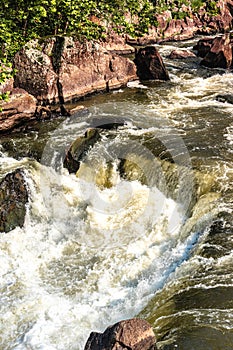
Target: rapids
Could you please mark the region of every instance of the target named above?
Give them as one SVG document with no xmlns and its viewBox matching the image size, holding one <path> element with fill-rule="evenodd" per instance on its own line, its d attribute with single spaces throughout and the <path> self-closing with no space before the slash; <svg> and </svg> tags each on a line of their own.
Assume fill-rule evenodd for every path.
<svg viewBox="0 0 233 350">
<path fill-rule="evenodd" d="M 0 138 L 0 179 L 15 168 L 24 168 L 30 195 L 24 227 L 15 229 L 8 233 L 0 233 L 0 350 L 82 350 L 91 331 L 101 331 L 114 322 L 135 316 L 146 318 L 153 325 L 158 341 L 158 349 L 233 350 L 233 236 L 232 232 L 233 128 L 233 104 L 219 100 L 217 96 L 233 92 L 233 74 L 229 71 L 207 69 L 199 66 L 199 59 L 170 60 L 166 57 L 175 46 L 192 47 L 193 42 L 162 44 L 159 48 L 172 79 L 167 82 L 130 83 L 126 89 L 92 97 L 81 102 L 88 110 L 69 118 L 60 118 L 31 126 L 24 131 Z M 90 127 L 95 127 L 118 122 L 119 128 L 102 130 L 102 138 L 89 151 L 76 174 L 70 174 L 63 166 L 64 155 L 70 144 Z M 123 170 L 119 171 L 121 159 L 125 160 Z"/>
</svg>

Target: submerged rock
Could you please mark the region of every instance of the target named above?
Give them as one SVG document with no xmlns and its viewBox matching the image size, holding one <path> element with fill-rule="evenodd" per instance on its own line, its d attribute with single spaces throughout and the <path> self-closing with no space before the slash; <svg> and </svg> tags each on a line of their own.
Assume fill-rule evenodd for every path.
<svg viewBox="0 0 233 350">
<path fill-rule="evenodd" d="M 169 80 L 169 75 L 167 69 L 166 69 L 161 56 L 155 46 L 147 46 L 147 47 L 139 49 L 135 56 L 135 60 L 134 61 L 137 67 L 137 74 L 140 80 Z"/>
<path fill-rule="evenodd" d="M 84 350 L 148 350 L 152 350 L 156 349 L 156 339 L 152 328 L 148 322 L 144 320 L 134 318 L 136 319 L 132 319 L 121 321 L 112 326 L 108 327 L 103 333 L 92 332 L 89 337 L 85 346 Z"/>
<path fill-rule="evenodd" d="M 17 169 L 11 173 L 7 174 L 4 179 L 0 183 L 0 232 L 8 232 L 18 226 L 22 227 L 24 223 L 26 211 L 26 205 L 28 202 L 28 191 L 23 171 L 21 169 Z"/>
<path fill-rule="evenodd" d="M 75 173 L 79 170 L 81 160 L 84 158 L 90 148 L 93 147 L 96 142 L 101 138 L 99 130 L 96 128 L 91 128 L 86 131 L 84 136 L 81 136 L 76 139 L 71 145 L 67 153 L 63 163 L 63 166 L 68 169 L 69 173 Z"/>
</svg>

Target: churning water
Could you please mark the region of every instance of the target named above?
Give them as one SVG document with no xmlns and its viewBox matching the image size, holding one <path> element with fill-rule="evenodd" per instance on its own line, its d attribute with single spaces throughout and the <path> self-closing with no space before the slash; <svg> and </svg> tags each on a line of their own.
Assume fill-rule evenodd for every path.
<svg viewBox="0 0 233 350">
<path fill-rule="evenodd" d="M 84 102 L 88 110 L 76 116 L 45 122 L 38 130 L 30 129 L 9 139 L 1 138 L 0 177 L 18 167 L 25 170 L 30 196 L 24 227 L 0 234 L 1 282 L 0 349 L 27 350 L 82 350 L 91 331 L 101 331 L 114 322 L 135 316 L 146 318 L 153 326 L 158 339 L 158 349 L 229 350 L 233 348 L 233 269 L 232 202 L 233 152 L 232 148 L 233 106 L 221 97 L 232 93 L 233 73 L 200 68 L 198 60 L 170 61 L 165 57 L 174 47 L 170 44 L 159 48 L 165 59 L 171 78 L 170 82 L 131 83 L 128 88 L 110 94 L 96 96 Z M 113 123 L 118 124 L 117 128 L 101 129 L 101 139 L 89 151 L 76 174 L 70 174 L 62 166 L 65 153 L 71 142 L 91 128 Z"/>
</svg>

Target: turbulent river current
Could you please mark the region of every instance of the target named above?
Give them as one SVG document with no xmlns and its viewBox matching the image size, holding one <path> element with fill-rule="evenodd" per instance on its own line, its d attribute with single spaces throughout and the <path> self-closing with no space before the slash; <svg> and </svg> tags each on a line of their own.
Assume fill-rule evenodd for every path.
<svg viewBox="0 0 233 350">
<path fill-rule="evenodd" d="M 19 133 L 0 138 L 0 179 L 16 168 L 23 168 L 30 196 L 24 226 L 0 235 L 0 350 L 82 350 L 91 331 L 102 331 L 108 326 L 120 320 L 136 316 L 148 320 L 153 326 L 158 342 L 157 349 L 208 350 L 233 350 L 233 245 L 232 217 L 233 143 L 233 104 L 225 97 L 233 94 L 233 72 L 200 67 L 199 59 L 173 60 L 166 58 L 175 46 L 192 48 L 193 42 L 163 44 L 158 47 L 171 76 L 169 82 L 132 82 L 124 89 L 92 97 L 81 102 L 86 108 L 83 112 L 68 118 L 62 117 L 32 125 Z M 63 166 L 64 156 L 69 144 L 91 127 L 101 128 L 102 137 L 85 155 L 77 174 L 70 174 Z"/>
</svg>

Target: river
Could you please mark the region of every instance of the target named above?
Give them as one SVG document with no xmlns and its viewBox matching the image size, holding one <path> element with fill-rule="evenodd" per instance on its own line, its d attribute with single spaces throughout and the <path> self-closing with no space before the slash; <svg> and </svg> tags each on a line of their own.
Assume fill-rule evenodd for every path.
<svg viewBox="0 0 233 350">
<path fill-rule="evenodd" d="M 9 172 L 20 167 L 24 169 L 30 196 L 24 227 L 0 234 L 0 299 L 0 350 L 82 350 L 91 331 L 102 331 L 108 326 L 120 320 L 137 316 L 147 319 L 153 326 L 158 342 L 158 349 L 207 350 L 233 350 L 233 225 L 232 221 L 233 139 L 233 105 L 218 96 L 233 94 L 233 72 L 219 69 L 210 70 L 199 65 L 199 59 L 171 60 L 166 57 L 174 47 L 192 48 L 193 41 L 180 43 L 168 43 L 158 46 L 172 79 L 166 82 L 130 83 L 127 88 L 104 94 L 100 94 L 79 102 L 88 109 L 70 118 L 62 117 L 32 125 L 23 131 L 0 139 L 0 179 Z M 117 128 L 102 130 L 102 138 L 90 149 L 76 174 L 70 174 L 63 166 L 64 155 L 71 142 L 83 135 L 88 128 L 117 123 Z"/>
</svg>

